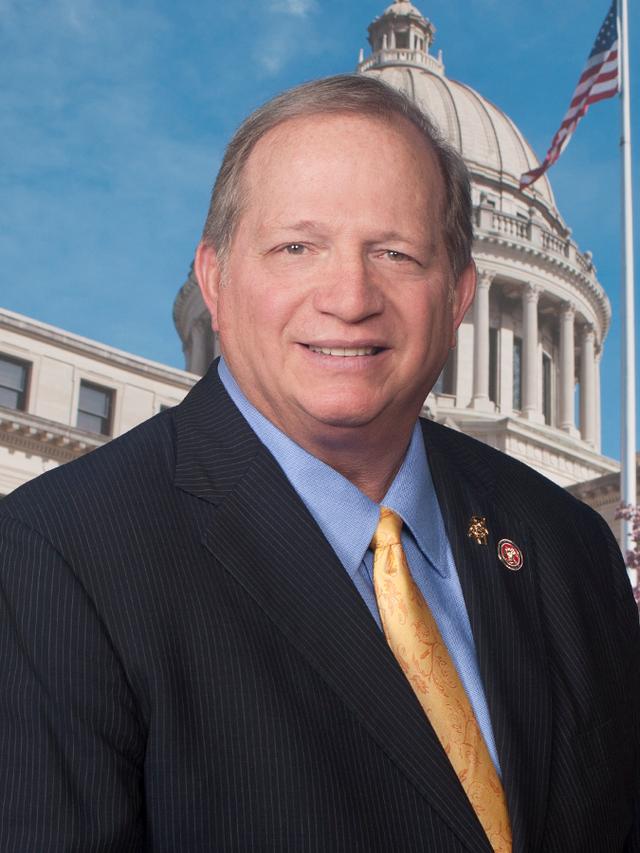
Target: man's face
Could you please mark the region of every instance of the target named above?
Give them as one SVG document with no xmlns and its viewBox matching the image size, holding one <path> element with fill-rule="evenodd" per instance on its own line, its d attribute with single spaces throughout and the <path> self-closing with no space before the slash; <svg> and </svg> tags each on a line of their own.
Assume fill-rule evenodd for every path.
<svg viewBox="0 0 640 853">
<path fill-rule="evenodd" d="M 198 275 L 227 363 L 247 398 L 268 418 L 302 446 L 339 440 L 355 429 L 407 433 L 442 367 L 458 326 L 473 295 L 476 277 L 472 265 L 462 276 L 451 299 L 452 277 L 442 234 L 443 184 L 434 156 L 413 126 L 399 118 L 395 123 L 343 114 L 296 118 L 274 128 L 259 141 L 250 155 L 243 178 L 247 201 L 236 228 L 222 278 L 212 249 L 199 247 Z"/>
</svg>

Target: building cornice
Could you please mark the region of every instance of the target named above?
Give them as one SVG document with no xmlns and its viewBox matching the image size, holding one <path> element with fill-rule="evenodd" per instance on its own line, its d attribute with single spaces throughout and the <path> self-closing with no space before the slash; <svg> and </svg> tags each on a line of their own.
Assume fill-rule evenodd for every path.
<svg viewBox="0 0 640 853">
<path fill-rule="evenodd" d="M 580 500 L 587 502 L 593 507 L 603 506 L 611 503 L 612 497 L 616 503 L 620 501 L 620 480 L 619 471 L 611 473 L 607 473 L 597 478 L 569 486 L 568 491 Z M 636 464 L 636 481 L 640 476 L 640 465 Z M 638 464 L 638 455 L 636 459 Z"/>
<path fill-rule="evenodd" d="M 110 438 L 106 436 L 101 436 L 30 414 L 0 407 L 0 446 L 51 459 L 61 464 L 72 460 L 106 443 Z"/>
<path fill-rule="evenodd" d="M 500 417 L 493 414 L 484 414 L 475 410 L 444 410 L 438 411 L 438 420 L 446 415 L 453 417 L 463 430 L 478 437 L 495 433 L 517 437 L 545 451 L 564 454 L 602 473 L 596 476 L 607 476 L 619 474 L 619 462 L 600 453 L 586 444 L 581 439 L 572 437 L 561 430 L 545 424 L 540 424 L 514 417 Z"/>
<path fill-rule="evenodd" d="M 32 338 L 113 366 L 117 366 L 131 373 L 136 373 L 147 378 L 173 385 L 180 389 L 188 389 L 200 378 L 193 374 L 149 360 L 63 330 L 4 309 L 0 309 L 0 329 L 6 329 Z"/>
</svg>

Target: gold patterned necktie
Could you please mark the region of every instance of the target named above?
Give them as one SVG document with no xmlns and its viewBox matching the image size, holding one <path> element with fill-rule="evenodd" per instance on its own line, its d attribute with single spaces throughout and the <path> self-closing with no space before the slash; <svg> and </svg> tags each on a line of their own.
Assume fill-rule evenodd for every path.
<svg viewBox="0 0 640 853">
<path fill-rule="evenodd" d="M 390 509 L 382 506 L 379 522 L 371 544 L 374 555 L 374 586 L 384 632 L 389 645 L 438 737 L 493 848 L 496 853 L 510 853 L 512 846 L 510 825 L 504 792 L 465 690 L 432 613 L 412 578 L 401 542 L 402 519 Z"/>
</svg>

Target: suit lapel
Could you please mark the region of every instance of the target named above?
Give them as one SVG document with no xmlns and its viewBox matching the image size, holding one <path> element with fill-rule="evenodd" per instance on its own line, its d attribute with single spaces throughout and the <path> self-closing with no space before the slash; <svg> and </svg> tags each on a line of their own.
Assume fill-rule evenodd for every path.
<svg viewBox="0 0 640 853">
<path fill-rule="evenodd" d="M 542 627 L 538 610 L 535 541 L 526 519 L 517 516 L 511 508 L 508 492 L 495 487 L 496 471 L 502 464 L 498 456 L 484 467 L 471 443 L 462 443 L 454 433 L 432 424 L 425 424 L 425 441 L 432 473 L 465 598 L 501 765 L 514 836 L 514 851 L 535 851 L 541 848 L 548 786 L 551 739 L 551 700 Z M 511 539 L 523 552 L 524 562 L 520 571 L 510 571 L 497 557 L 498 542 L 503 538 Z M 489 533 L 487 545 L 481 545 L 467 535 L 472 515 L 484 516 Z"/>
<path fill-rule="evenodd" d="M 233 575 L 307 661 L 360 720 L 365 729 L 447 823 L 463 844 L 476 853 L 490 850 L 487 840 L 441 747 L 383 637 L 337 557 L 270 453 L 263 447 L 226 394 L 215 372 L 211 371 L 200 387 L 196 387 L 178 415 L 177 486 L 216 505 L 203 541 L 207 549 Z"/>
</svg>

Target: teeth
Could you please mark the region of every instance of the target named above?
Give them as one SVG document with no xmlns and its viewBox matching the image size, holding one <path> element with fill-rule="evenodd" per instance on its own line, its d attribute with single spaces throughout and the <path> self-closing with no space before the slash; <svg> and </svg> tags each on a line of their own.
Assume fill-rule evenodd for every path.
<svg viewBox="0 0 640 853">
<path fill-rule="evenodd" d="M 374 355 L 378 348 L 373 347 L 349 348 L 339 348 L 318 347 L 311 345 L 308 346 L 312 351 L 332 356 L 339 356 L 343 357 L 348 356 L 359 356 Z"/>
</svg>

